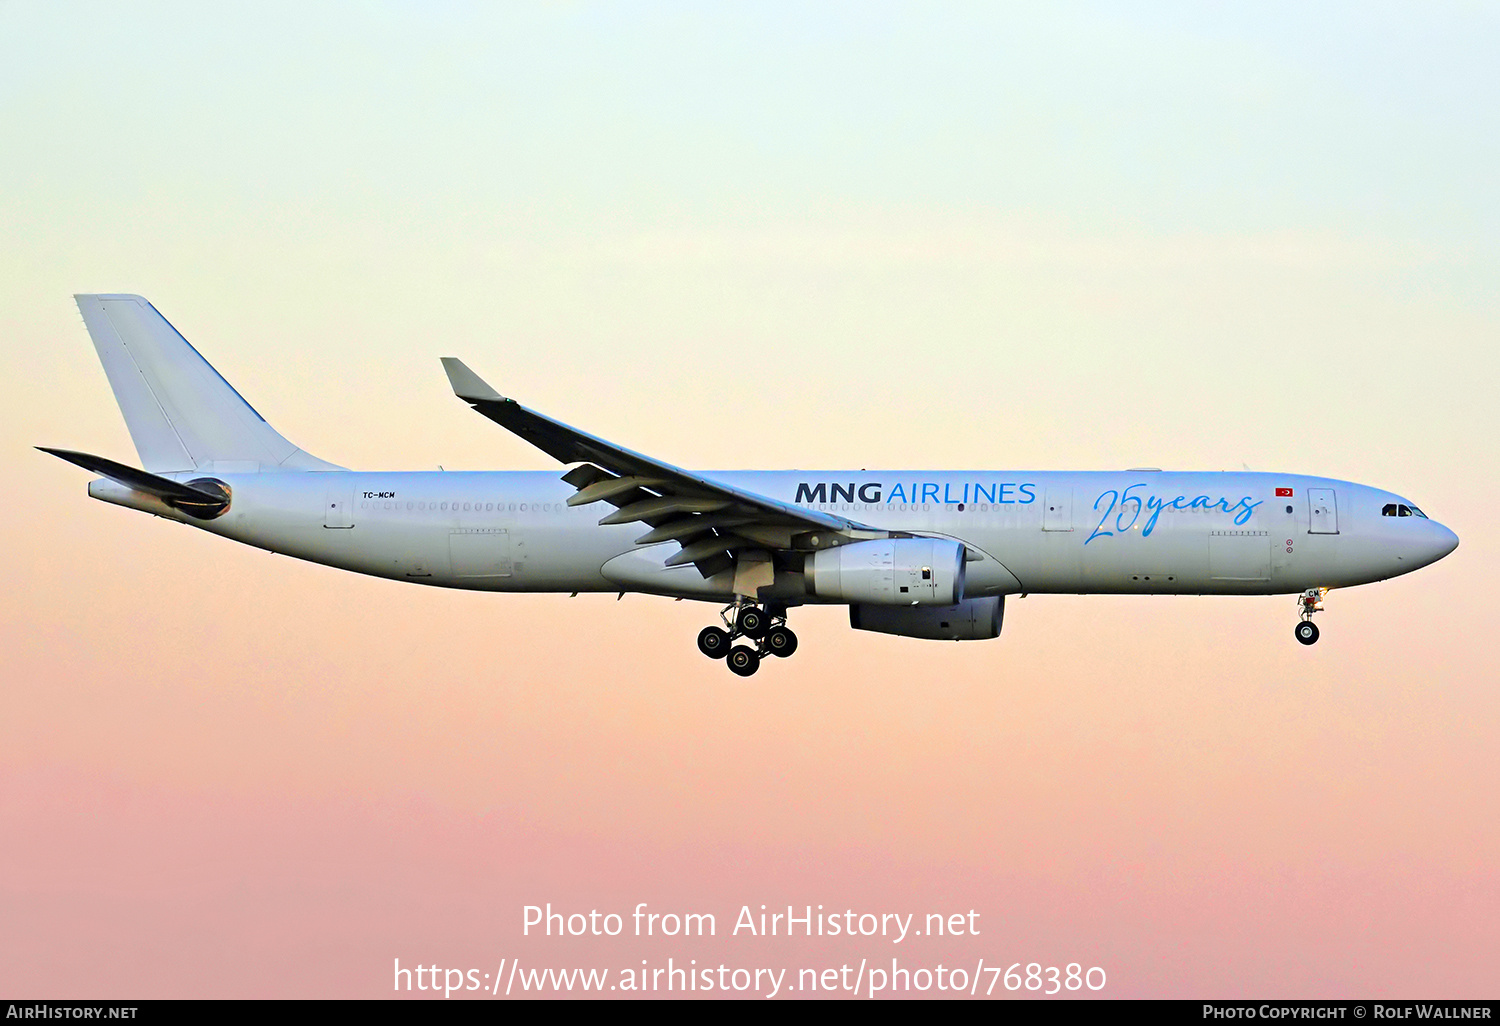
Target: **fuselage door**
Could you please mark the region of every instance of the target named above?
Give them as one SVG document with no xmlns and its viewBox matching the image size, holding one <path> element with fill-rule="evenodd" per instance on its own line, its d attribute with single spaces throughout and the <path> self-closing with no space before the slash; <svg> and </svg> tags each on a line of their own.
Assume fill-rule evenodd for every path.
<svg viewBox="0 0 1500 1026">
<path fill-rule="evenodd" d="M 1328 534 L 1339 534 L 1335 493 L 1333 489 L 1325 488 L 1309 488 L 1307 491 L 1310 510 L 1310 520 L 1309 533 Z"/>
<path fill-rule="evenodd" d="M 1063 531 L 1073 531 L 1071 508 L 1072 491 L 1068 488 L 1047 488 L 1045 495 L 1045 501 L 1043 511 L 1043 531 Z"/>
<path fill-rule="evenodd" d="M 465 528 L 451 530 L 449 536 L 450 557 L 453 576 L 461 581 L 490 578 L 507 578 L 512 576 L 514 568 L 510 533 L 504 528 Z"/>
<path fill-rule="evenodd" d="M 325 520 L 324 527 L 330 529 L 349 529 L 353 527 L 352 508 L 353 491 L 335 486 L 328 489 L 324 504 Z"/>
</svg>

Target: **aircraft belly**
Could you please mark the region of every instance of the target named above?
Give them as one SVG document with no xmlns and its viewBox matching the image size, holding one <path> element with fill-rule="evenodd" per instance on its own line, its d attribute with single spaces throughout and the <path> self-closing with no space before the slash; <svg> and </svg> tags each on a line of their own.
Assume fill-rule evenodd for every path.
<svg viewBox="0 0 1500 1026">
<path fill-rule="evenodd" d="M 1044 533 L 1035 529 L 1018 528 L 1001 532 L 987 540 L 986 551 L 991 552 L 1019 581 L 1020 591 L 1042 593 L 1076 591 L 1079 574 L 1078 557 L 1078 540 L 1075 533 Z M 973 572 L 972 565 L 966 569 Z"/>
<path fill-rule="evenodd" d="M 706 580 L 692 564 L 667 568 L 663 562 L 679 549 L 675 542 L 624 551 L 608 560 L 600 567 L 601 575 L 624 590 L 639 591 L 670 596 L 729 600 L 733 595 L 733 571 L 726 571 Z"/>
<path fill-rule="evenodd" d="M 1025 532 L 997 543 L 996 556 L 1016 573 L 1025 591 L 1036 593 L 1170 594 L 1246 594 L 1288 590 L 1286 585 L 1269 574 L 1269 537 L 1265 530 L 1214 546 L 1215 537 L 1206 524 L 1156 530 L 1149 538 L 1132 531 L 1085 546 L 1086 533 Z"/>
<path fill-rule="evenodd" d="M 1206 539 L 1196 532 L 1188 530 L 1159 529 L 1147 538 L 1138 530 L 1122 532 L 1115 537 L 1096 539 L 1092 545 L 1084 545 L 1080 558 L 1080 592 L 1165 594 L 1203 592 L 1208 584 Z"/>
</svg>

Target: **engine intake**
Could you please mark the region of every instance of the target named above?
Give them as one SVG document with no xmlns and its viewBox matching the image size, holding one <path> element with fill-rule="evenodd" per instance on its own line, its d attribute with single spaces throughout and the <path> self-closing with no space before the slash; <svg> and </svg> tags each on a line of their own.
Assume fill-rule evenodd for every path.
<svg viewBox="0 0 1500 1026">
<path fill-rule="evenodd" d="M 855 629 L 930 640 L 982 640 L 996 638 L 1001 634 L 1004 606 L 1004 596 L 994 596 L 966 600 L 953 606 L 908 608 L 858 604 L 850 606 L 850 626 Z"/>
<path fill-rule="evenodd" d="M 809 591 L 819 597 L 855 603 L 892 606 L 951 606 L 962 600 L 965 580 L 965 552 L 963 544 L 945 539 L 905 538 L 864 541 L 819 551 L 807 559 L 804 570 Z"/>
</svg>

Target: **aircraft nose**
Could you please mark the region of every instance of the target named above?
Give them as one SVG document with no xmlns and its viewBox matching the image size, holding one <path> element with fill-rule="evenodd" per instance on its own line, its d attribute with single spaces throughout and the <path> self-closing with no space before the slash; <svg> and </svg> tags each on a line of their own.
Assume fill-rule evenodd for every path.
<svg viewBox="0 0 1500 1026">
<path fill-rule="evenodd" d="M 1418 556 L 1423 566 L 1444 558 L 1459 546 L 1459 539 L 1455 532 L 1444 526 L 1435 522 L 1429 522 L 1428 536 L 1423 540 L 1421 551 Z"/>
<path fill-rule="evenodd" d="M 1459 539 L 1455 532 L 1448 528 L 1442 525 L 1438 525 L 1442 534 L 1442 540 L 1440 550 L 1435 558 L 1439 559 L 1444 557 L 1454 551 L 1459 546 Z"/>
</svg>

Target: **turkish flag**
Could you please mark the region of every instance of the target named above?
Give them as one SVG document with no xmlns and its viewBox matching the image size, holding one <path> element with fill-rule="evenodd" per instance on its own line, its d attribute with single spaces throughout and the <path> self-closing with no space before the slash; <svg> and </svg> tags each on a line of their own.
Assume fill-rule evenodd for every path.
<svg viewBox="0 0 1500 1026">
<path fill-rule="evenodd" d="M 1292 497 L 1293 493 L 1293 489 L 1289 488 L 1275 488 L 1275 495 L 1278 497 Z"/>
</svg>

